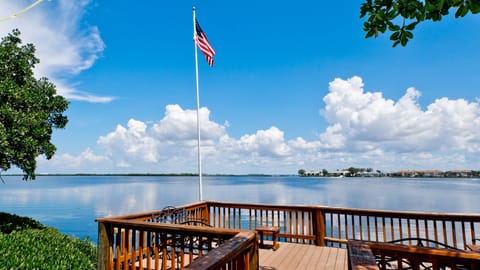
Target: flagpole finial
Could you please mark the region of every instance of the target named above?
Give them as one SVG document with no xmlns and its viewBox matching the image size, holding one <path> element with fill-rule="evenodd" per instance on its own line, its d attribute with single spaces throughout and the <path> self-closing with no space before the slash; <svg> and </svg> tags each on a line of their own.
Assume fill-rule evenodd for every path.
<svg viewBox="0 0 480 270">
<path fill-rule="evenodd" d="M 192 10 L 195 11 L 196 9 L 195 5 L 194 7 L 193 5 Z"/>
</svg>

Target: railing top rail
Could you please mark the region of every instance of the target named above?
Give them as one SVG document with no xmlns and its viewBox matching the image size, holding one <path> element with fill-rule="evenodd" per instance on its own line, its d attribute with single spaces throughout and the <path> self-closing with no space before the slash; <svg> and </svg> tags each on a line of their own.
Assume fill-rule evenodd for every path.
<svg viewBox="0 0 480 270">
<path fill-rule="evenodd" d="M 388 243 L 372 242 L 367 242 L 367 245 L 373 250 L 387 250 L 395 252 L 413 253 L 421 255 L 430 256 L 438 256 L 454 258 L 463 259 L 469 259 L 480 260 L 480 253 L 472 251 L 459 250 L 455 250 L 444 248 L 438 248 L 417 246 L 413 246 L 401 244 Z"/>
<path fill-rule="evenodd" d="M 346 214 L 366 216 L 388 217 L 403 218 L 431 219 L 440 220 L 452 220 L 450 219 L 469 221 L 480 221 L 480 214 L 464 213 L 455 213 L 433 212 L 402 211 L 386 210 L 376 210 L 366 209 L 348 208 L 323 206 L 279 205 L 254 204 L 250 203 L 237 203 L 229 202 L 207 201 L 205 202 L 208 206 L 227 207 L 252 208 L 253 209 L 282 209 L 306 211 L 316 210 L 320 210 L 326 213 L 331 212 L 341 214 Z"/>
<path fill-rule="evenodd" d="M 206 234 L 217 234 L 234 235 L 242 231 L 240 230 L 230 229 L 209 227 L 203 226 L 198 226 L 178 224 L 161 223 L 151 222 L 146 222 L 135 220 L 128 219 L 108 218 L 101 218 L 96 221 L 106 224 L 116 225 L 120 227 L 126 228 L 130 228 L 130 227 L 147 230 L 166 230 L 188 232 L 192 232 Z"/>
<path fill-rule="evenodd" d="M 162 209 L 157 209 L 159 210 L 153 210 L 145 212 L 132 214 L 123 215 L 107 217 L 107 218 L 114 219 L 132 219 L 130 220 L 140 219 L 148 217 L 151 217 L 152 214 L 156 214 L 162 211 Z M 204 206 L 206 206 L 206 202 L 194 202 L 196 203 L 192 203 L 179 206 L 176 206 L 177 209 L 190 209 L 199 207 Z M 97 222 L 100 219 L 96 219 Z"/>
</svg>

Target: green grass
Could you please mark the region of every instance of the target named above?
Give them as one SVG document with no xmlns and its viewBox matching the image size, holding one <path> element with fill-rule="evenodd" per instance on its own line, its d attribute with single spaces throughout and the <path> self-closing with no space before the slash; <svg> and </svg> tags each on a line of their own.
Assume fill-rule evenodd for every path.
<svg viewBox="0 0 480 270">
<path fill-rule="evenodd" d="M 97 251 L 95 246 L 91 241 L 75 238 L 62 234 L 54 228 L 45 226 L 34 220 L 26 217 L 22 217 L 5 213 L 0 213 L 0 255 L 0 269 L 96 269 L 96 261 Z"/>
</svg>

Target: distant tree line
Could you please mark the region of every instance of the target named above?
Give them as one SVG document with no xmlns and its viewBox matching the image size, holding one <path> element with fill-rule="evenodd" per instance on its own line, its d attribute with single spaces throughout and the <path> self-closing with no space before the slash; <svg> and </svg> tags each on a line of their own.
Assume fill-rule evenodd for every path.
<svg viewBox="0 0 480 270">
<path fill-rule="evenodd" d="M 298 175 L 303 176 L 320 176 L 325 177 L 344 176 L 348 177 L 363 176 L 385 176 L 382 172 L 378 170 L 374 170 L 373 168 L 364 168 L 348 167 L 350 168 L 340 170 L 330 171 L 326 170 L 325 168 L 318 171 L 307 171 L 304 169 L 299 169 L 298 171 Z"/>
<path fill-rule="evenodd" d="M 349 167 L 349 168 L 340 170 L 330 171 L 323 169 L 317 171 L 313 170 L 307 171 L 303 168 L 298 170 L 298 175 L 308 177 L 308 176 L 331 177 L 369 177 L 367 176 L 376 177 L 381 177 L 385 176 L 392 177 L 424 177 L 447 178 L 475 178 L 480 177 L 480 171 L 470 170 L 453 170 L 449 171 L 431 170 L 404 170 L 395 172 L 391 172 L 385 173 L 379 170 L 375 170 L 371 168 L 363 168 Z"/>
</svg>

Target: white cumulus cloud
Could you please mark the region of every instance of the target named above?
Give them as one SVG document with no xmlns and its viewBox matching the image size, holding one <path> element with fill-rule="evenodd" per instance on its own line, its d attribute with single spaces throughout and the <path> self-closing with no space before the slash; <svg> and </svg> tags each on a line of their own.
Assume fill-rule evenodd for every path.
<svg viewBox="0 0 480 270">
<path fill-rule="evenodd" d="M 362 79 L 357 76 L 347 80 L 335 79 L 330 85 L 330 93 L 324 97 L 325 107 L 321 112 L 330 124 L 325 133 L 322 134 L 322 139 L 334 148 L 352 151 L 369 151 L 375 149 L 402 153 L 408 152 L 449 150 L 454 151 L 461 150 L 478 151 L 478 139 L 480 135 L 480 112 L 478 103 L 470 102 L 462 99 L 454 100 L 443 98 L 438 99 L 423 110 L 418 103 L 421 93 L 413 88 L 409 88 L 401 99 L 396 102 L 384 98 L 381 93 L 364 92 Z"/>
<path fill-rule="evenodd" d="M 78 89 L 76 83 L 72 81 L 75 75 L 91 67 L 100 56 L 105 47 L 98 28 L 94 26 L 80 28 L 85 9 L 91 2 L 90 0 L 77 1 L 60 0 L 56 1 L 44 1 L 30 10 L 13 19 L 4 21 L 0 25 L 0 35 L 5 36 L 16 28 L 20 30 L 23 43 L 32 43 L 36 48 L 36 55 L 40 60 L 34 71 L 36 77 L 48 77 L 57 87 L 57 93 L 71 100 L 78 100 L 92 102 L 110 102 L 115 97 L 100 96 Z M 0 17 L 4 18 L 28 6 L 32 1 L 0 1 Z"/>
<path fill-rule="evenodd" d="M 202 139 L 202 162 L 205 173 L 243 174 L 248 173 L 295 174 L 299 168 L 320 170 L 325 167 L 329 170 L 356 167 L 368 167 L 381 170 L 418 169 L 477 169 L 480 159 L 480 109 L 478 101 L 472 102 L 462 99 L 453 100 L 442 96 L 424 109 L 418 103 L 422 93 L 413 87 L 406 89 L 404 95 L 396 101 L 384 97 L 381 92 L 370 92 L 365 90 L 363 80 L 359 77 L 353 77 L 345 80 L 337 78 L 330 83 L 328 93 L 324 97 L 320 115 L 324 117 L 328 125 L 315 140 L 306 140 L 293 134 L 286 134 L 278 127 L 273 126 L 234 139 L 227 132 L 228 124 L 221 125 L 210 119 L 211 112 L 206 107 L 199 109 Z M 120 172 L 142 172 L 177 173 L 197 171 L 197 153 L 196 110 L 183 109 L 180 105 L 166 105 L 164 117 L 153 124 L 138 120 L 130 119 L 126 126 L 119 124 L 116 129 L 105 135 L 100 136 L 97 142 L 99 155 L 89 150 L 76 157 L 64 154 L 57 157 L 86 171 L 103 166 L 103 171 Z"/>
</svg>

